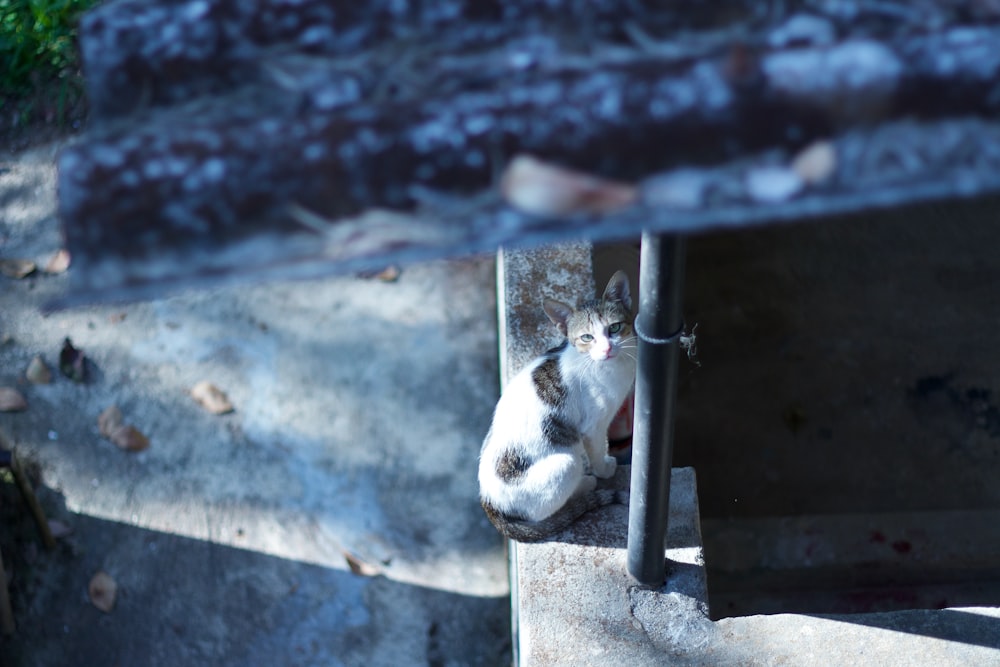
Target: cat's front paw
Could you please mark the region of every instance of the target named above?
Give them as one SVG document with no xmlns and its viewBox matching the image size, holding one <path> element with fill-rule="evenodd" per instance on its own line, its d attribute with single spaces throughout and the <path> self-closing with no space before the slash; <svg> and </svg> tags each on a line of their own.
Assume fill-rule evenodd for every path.
<svg viewBox="0 0 1000 667">
<path fill-rule="evenodd" d="M 617 460 L 611 456 L 604 456 L 601 464 L 593 466 L 593 472 L 595 476 L 604 479 L 614 476 L 617 465 Z"/>
</svg>

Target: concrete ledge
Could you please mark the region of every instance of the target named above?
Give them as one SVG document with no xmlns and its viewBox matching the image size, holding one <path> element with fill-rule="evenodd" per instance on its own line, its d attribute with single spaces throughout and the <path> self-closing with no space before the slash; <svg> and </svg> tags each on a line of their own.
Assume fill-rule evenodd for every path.
<svg viewBox="0 0 1000 667">
<path fill-rule="evenodd" d="M 671 562 L 667 584 L 660 590 L 650 590 L 636 584 L 626 573 L 627 506 L 611 506 L 586 515 L 553 541 L 530 545 L 516 544 L 517 563 L 514 575 L 519 592 L 516 614 L 519 630 L 520 665 L 662 665 L 668 658 L 686 663 L 712 643 L 716 630 L 708 617 L 706 580 L 698 525 L 697 498 L 693 468 L 674 469 L 672 477 L 670 519 L 666 555 Z M 621 466 L 612 482 L 616 488 L 628 488 L 630 469 Z"/>
</svg>

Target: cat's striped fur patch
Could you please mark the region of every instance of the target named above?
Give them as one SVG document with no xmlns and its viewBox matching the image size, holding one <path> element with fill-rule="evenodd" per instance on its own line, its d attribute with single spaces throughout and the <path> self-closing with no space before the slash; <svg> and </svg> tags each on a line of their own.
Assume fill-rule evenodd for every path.
<svg viewBox="0 0 1000 667">
<path fill-rule="evenodd" d="M 541 400 L 548 405 L 558 407 L 564 402 L 567 395 L 567 390 L 563 382 L 558 358 L 554 356 L 547 356 L 544 361 L 532 371 L 532 378 L 536 393 Z"/>
<path fill-rule="evenodd" d="M 508 484 L 524 474 L 531 465 L 531 461 L 520 453 L 511 448 L 506 450 L 498 459 L 496 463 L 496 473 L 499 478 Z"/>
<path fill-rule="evenodd" d="M 553 446 L 558 447 L 567 447 L 572 446 L 580 441 L 580 433 L 572 424 L 555 414 L 549 414 L 542 420 L 542 429 L 543 435 L 547 442 Z"/>
<path fill-rule="evenodd" d="M 481 499 L 481 505 L 489 520 L 505 537 L 521 542 L 536 542 L 548 539 L 567 528 L 584 513 L 612 504 L 629 505 L 629 491 L 606 489 L 598 489 L 585 494 L 572 496 L 566 504 L 552 515 L 540 521 L 529 521 L 516 514 L 501 511 L 485 499 Z"/>
</svg>

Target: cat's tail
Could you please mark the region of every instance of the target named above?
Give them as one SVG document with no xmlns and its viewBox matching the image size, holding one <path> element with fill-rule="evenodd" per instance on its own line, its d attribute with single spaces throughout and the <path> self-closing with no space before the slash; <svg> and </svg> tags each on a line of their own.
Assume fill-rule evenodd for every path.
<svg viewBox="0 0 1000 667">
<path fill-rule="evenodd" d="M 528 520 L 500 511 L 486 500 L 482 500 L 482 506 L 492 524 L 507 538 L 520 542 L 540 542 L 566 529 L 581 516 L 588 512 L 608 505 L 617 504 L 629 505 L 629 492 L 609 489 L 597 489 L 585 493 L 572 496 L 565 505 L 548 517 L 537 521 Z"/>
</svg>

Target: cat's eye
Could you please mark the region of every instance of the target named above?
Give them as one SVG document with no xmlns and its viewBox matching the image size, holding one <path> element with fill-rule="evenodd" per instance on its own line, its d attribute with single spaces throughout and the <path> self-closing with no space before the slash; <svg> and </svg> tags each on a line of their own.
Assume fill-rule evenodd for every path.
<svg viewBox="0 0 1000 667">
<path fill-rule="evenodd" d="M 580 340 L 586 343 L 592 342 L 594 340 L 594 336 L 588 333 L 587 333 L 580 335 Z"/>
<path fill-rule="evenodd" d="M 623 327 L 623 322 L 616 322 L 618 323 L 611 324 L 608 328 L 608 332 L 613 335 L 620 333 Z"/>
</svg>

